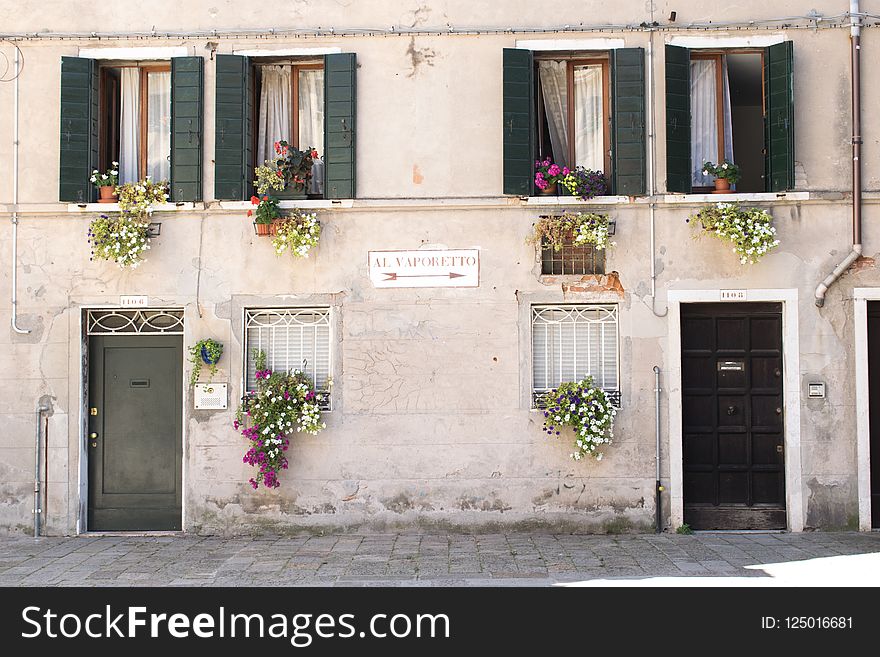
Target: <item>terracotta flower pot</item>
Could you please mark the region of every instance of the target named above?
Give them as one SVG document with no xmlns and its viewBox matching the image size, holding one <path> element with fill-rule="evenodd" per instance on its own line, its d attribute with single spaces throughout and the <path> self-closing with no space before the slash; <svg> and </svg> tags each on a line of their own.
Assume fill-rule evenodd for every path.
<svg viewBox="0 0 880 657">
<path fill-rule="evenodd" d="M 538 189 L 539 195 L 557 195 L 557 183 L 553 182 L 548 185 L 545 189 Z"/>
<path fill-rule="evenodd" d="M 118 198 L 115 192 L 115 186 L 109 185 L 105 186 L 99 186 L 99 203 L 114 203 L 118 201 Z"/>
<path fill-rule="evenodd" d="M 266 236 L 271 234 L 271 230 L 272 226 L 271 224 L 258 223 L 254 222 L 255 231 L 258 236 Z"/>
<path fill-rule="evenodd" d="M 277 235 L 278 230 L 279 226 L 284 222 L 280 219 L 274 219 L 269 226 L 269 234 L 273 236 Z"/>
<path fill-rule="evenodd" d="M 716 178 L 714 182 L 715 185 L 715 189 L 713 193 L 730 193 L 730 184 L 729 180 L 721 178 Z"/>
</svg>

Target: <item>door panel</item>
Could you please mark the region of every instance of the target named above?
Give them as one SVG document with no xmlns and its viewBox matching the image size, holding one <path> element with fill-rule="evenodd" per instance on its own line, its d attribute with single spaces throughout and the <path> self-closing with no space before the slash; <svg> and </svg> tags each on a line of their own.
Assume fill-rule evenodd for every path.
<svg viewBox="0 0 880 657">
<path fill-rule="evenodd" d="M 109 335 L 90 337 L 90 405 L 98 414 L 90 415 L 88 448 L 89 458 L 89 530 L 175 530 L 181 527 L 181 464 L 182 344 L 180 336 L 145 335 Z"/>
<path fill-rule="evenodd" d="M 682 307 L 682 385 L 684 496 L 685 521 L 695 529 L 761 529 L 786 527 L 784 484 L 781 306 L 777 304 L 687 304 Z"/>
</svg>

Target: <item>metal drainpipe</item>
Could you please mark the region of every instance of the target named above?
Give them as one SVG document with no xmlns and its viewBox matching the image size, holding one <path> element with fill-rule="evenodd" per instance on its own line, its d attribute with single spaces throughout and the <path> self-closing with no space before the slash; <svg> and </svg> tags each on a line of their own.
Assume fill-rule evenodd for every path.
<svg viewBox="0 0 880 657">
<path fill-rule="evenodd" d="M 30 330 L 18 327 L 17 322 L 17 256 L 18 218 L 19 134 L 19 85 L 20 63 L 19 50 L 17 44 L 12 44 L 15 48 L 14 67 L 13 103 L 14 107 L 13 126 L 13 198 L 12 225 L 13 229 L 12 240 L 12 282 L 11 305 L 11 326 L 14 332 L 20 334 L 30 334 Z"/>
<path fill-rule="evenodd" d="M 660 448 L 661 444 L 661 420 L 660 397 L 661 393 L 660 380 L 660 370 L 659 366 L 654 366 L 653 370 L 655 377 L 655 437 L 656 441 L 655 458 L 656 463 L 655 484 L 655 505 L 656 525 L 655 529 L 656 533 L 662 533 L 662 497 L 663 487 L 661 484 L 661 476 L 660 472 L 661 464 Z"/>
<path fill-rule="evenodd" d="M 820 308 L 824 306 L 827 290 L 862 254 L 861 229 L 862 186 L 861 177 L 861 147 L 862 141 L 860 112 L 861 79 L 860 72 L 860 31 L 859 0 L 850 0 L 851 46 L 852 90 L 852 186 L 852 250 L 817 287 L 815 293 L 815 305 Z"/>
<path fill-rule="evenodd" d="M 49 406 L 39 405 L 36 412 L 35 453 L 35 460 L 34 501 L 34 537 L 39 538 L 41 530 L 42 502 L 42 497 L 40 473 L 42 458 L 43 428 L 43 413 L 50 410 Z"/>
<path fill-rule="evenodd" d="M 649 42 L 647 52 L 647 102 L 648 110 L 647 115 L 649 128 L 648 133 L 648 152 L 647 165 L 649 170 L 648 175 L 649 214 L 650 234 L 650 246 L 651 306 L 652 313 L 659 318 L 668 315 L 668 307 L 661 314 L 656 311 L 656 281 L 657 277 L 656 264 L 655 218 L 656 170 L 656 139 L 654 101 L 654 45 L 655 31 L 651 30 L 649 37 Z"/>
</svg>

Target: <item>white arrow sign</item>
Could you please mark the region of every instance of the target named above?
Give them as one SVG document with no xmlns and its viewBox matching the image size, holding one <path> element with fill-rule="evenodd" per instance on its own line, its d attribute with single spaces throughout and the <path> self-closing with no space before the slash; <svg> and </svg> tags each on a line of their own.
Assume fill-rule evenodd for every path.
<svg viewBox="0 0 880 657">
<path fill-rule="evenodd" d="M 479 249 L 466 249 L 460 250 L 372 251 L 368 253 L 370 278 L 376 288 L 437 287 L 479 287 Z"/>
</svg>

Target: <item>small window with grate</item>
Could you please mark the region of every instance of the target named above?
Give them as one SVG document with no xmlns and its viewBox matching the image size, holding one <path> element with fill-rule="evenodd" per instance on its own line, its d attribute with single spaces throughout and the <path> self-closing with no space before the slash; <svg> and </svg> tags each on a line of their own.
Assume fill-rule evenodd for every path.
<svg viewBox="0 0 880 657">
<path fill-rule="evenodd" d="M 616 406 L 620 404 L 618 337 L 618 309 L 616 305 L 580 305 L 532 306 L 532 377 L 533 407 L 544 408 L 547 394 L 564 382 L 576 382 L 588 375 L 593 376 L 594 383 L 610 394 Z"/>
<path fill-rule="evenodd" d="M 245 340 L 246 352 L 245 361 L 246 390 L 251 391 L 256 389 L 254 350 L 263 350 L 266 354 L 268 367 L 272 370 L 283 371 L 302 370 L 311 378 L 321 398 L 321 409 L 330 410 L 330 397 L 328 389 L 331 367 L 330 330 L 330 309 L 326 308 L 248 309 L 245 314 Z"/>
<path fill-rule="evenodd" d="M 541 273 L 545 275 L 572 275 L 605 274 L 605 249 L 597 249 L 591 244 L 580 245 L 575 243 L 573 237 L 566 237 L 560 249 L 556 250 L 544 237 L 541 242 Z"/>
</svg>

